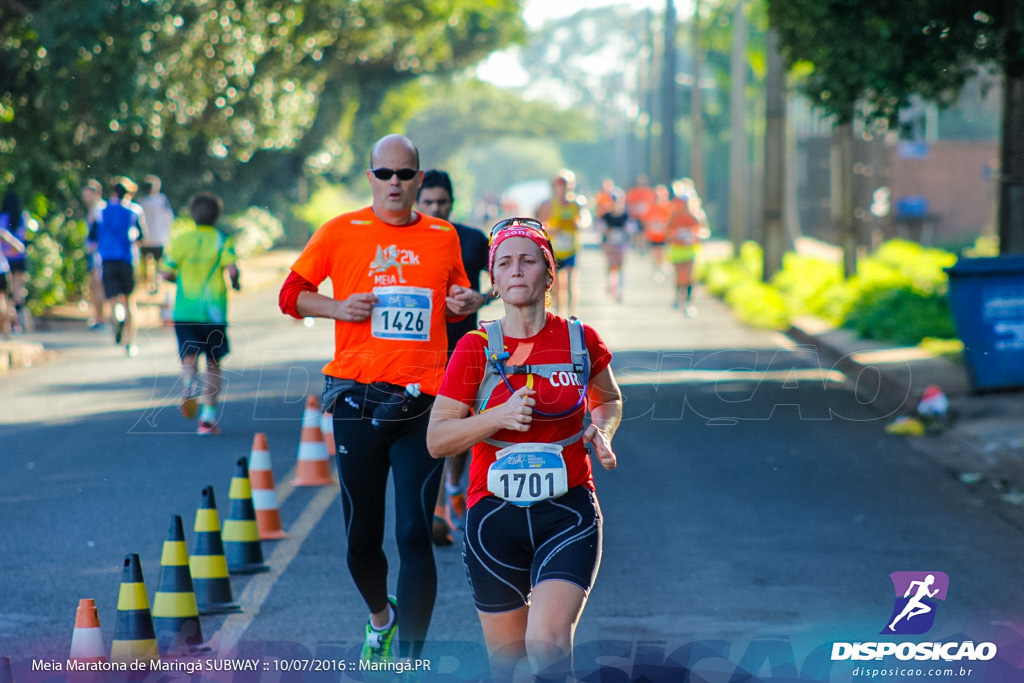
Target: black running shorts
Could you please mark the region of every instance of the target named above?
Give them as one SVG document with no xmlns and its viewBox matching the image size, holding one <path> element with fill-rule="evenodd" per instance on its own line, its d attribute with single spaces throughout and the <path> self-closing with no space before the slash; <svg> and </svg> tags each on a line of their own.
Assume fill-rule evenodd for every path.
<svg viewBox="0 0 1024 683">
<path fill-rule="evenodd" d="M 129 262 L 119 261 L 103 261 L 102 266 L 102 282 L 106 298 L 111 299 L 120 295 L 132 295 L 135 285 L 133 265 Z"/>
<path fill-rule="evenodd" d="M 602 553 L 602 517 L 596 495 L 589 489 L 578 485 L 562 496 L 521 508 L 491 495 L 474 504 L 467 513 L 463 559 L 472 588 L 477 609 L 482 612 L 498 613 L 520 608 L 528 604 L 532 587 L 545 580 L 555 579 L 569 581 L 588 593 L 596 578 Z"/>
<path fill-rule="evenodd" d="M 179 357 L 183 360 L 187 357 L 204 353 L 207 358 L 219 362 L 231 351 L 226 333 L 226 324 L 175 322 L 175 331 L 178 343 Z"/>
</svg>

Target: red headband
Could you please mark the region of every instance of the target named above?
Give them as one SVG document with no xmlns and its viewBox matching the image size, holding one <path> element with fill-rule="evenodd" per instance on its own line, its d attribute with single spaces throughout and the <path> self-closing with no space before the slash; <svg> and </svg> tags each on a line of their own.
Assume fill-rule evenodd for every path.
<svg viewBox="0 0 1024 683">
<path fill-rule="evenodd" d="M 505 240 L 512 237 L 523 237 L 529 239 L 541 249 L 552 275 L 556 272 L 555 261 L 549 243 L 542 233 L 535 229 L 522 226 L 512 226 L 501 230 L 493 238 L 489 249 L 488 270 L 493 282 L 493 265 L 497 248 Z"/>
</svg>

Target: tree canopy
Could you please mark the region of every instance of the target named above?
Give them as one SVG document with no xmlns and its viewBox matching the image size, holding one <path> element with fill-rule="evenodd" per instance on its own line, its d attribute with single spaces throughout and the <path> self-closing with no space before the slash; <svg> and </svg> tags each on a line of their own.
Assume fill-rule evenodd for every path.
<svg viewBox="0 0 1024 683">
<path fill-rule="evenodd" d="M 784 55 L 789 65 L 805 72 L 799 87 L 842 125 L 862 116 L 866 121 L 883 120 L 895 126 L 913 94 L 946 105 L 951 103 L 969 77 L 984 67 L 1000 71 L 1003 77 L 1003 119 L 998 220 L 1001 253 L 1024 252 L 1024 136 L 1024 3 L 1016 0 L 906 0 L 769 0 L 769 19 L 779 35 Z"/>
<path fill-rule="evenodd" d="M 516 94 L 477 80 L 466 80 L 453 83 L 433 83 L 420 101 L 430 102 L 430 106 L 416 113 L 409 122 L 407 128 L 408 133 L 419 145 L 422 157 L 442 166 L 462 147 L 491 142 L 504 137 L 535 138 L 540 137 L 553 137 L 563 141 L 570 141 L 594 138 L 595 129 L 591 116 L 580 109 L 562 110 L 545 101 L 524 101 Z"/>
<path fill-rule="evenodd" d="M 913 94 L 950 105 L 967 79 L 984 63 L 1004 63 L 1008 55 L 1008 19 L 1004 0 L 899 0 L 768 0 L 771 25 L 778 31 L 786 63 L 803 74 L 798 86 L 819 106 L 842 123 L 850 122 L 858 113 L 866 119 L 883 120 L 895 125 Z"/>
<path fill-rule="evenodd" d="M 425 73 L 452 73 L 522 36 L 519 0 L 409 0 L 399 3 L 359 0 L 87 0 L 55 4 L 39 0 L 0 0 L 0 185 L 16 187 L 23 192 L 72 193 L 85 178 L 154 172 L 168 178 L 167 191 L 182 196 L 200 187 L 224 191 L 229 203 L 239 206 L 291 190 L 302 175 L 344 175 L 362 167 L 363 158 L 374 137 L 390 128 L 377 112 L 388 90 Z"/>
</svg>

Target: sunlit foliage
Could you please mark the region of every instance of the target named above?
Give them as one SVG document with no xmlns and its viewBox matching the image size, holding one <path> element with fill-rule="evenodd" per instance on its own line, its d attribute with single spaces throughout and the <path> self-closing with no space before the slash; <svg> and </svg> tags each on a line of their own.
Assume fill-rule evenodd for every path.
<svg viewBox="0 0 1024 683">
<path fill-rule="evenodd" d="M 24 190 L 74 193 L 84 178 L 153 172 L 170 179 L 166 191 L 183 197 L 196 188 L 230 189 L 229 202 L 246 206 L 251 198 L 288 193 L 304 175 L 349 173 L 386 122 L 370 121 L 389 89 L 424 73 L 450 72 L 464 67 L 522 35 L 518 0 L 407 0 L 400 3 L 359 0 L 80 0 L 52 3 L 24 0 L 0 3 L 0 185 L 15 184 Z"/>
<path fill-rule="evenodd" d="M 768 0 L 771 24 L 778 30 L 787 62 L 805 74 L 800 87 L 815 103 L 842 122 L 848 122 L 857 114 L 895 124 L 912 94 L 950 104 L 966 80 L 983 64 L 1001 64 L 1020 59 L 1019 45 L 1013 45 L 1012 27 L 1020 28 L 1020 17 L 1006 17 L 1006 8 L 1012 5 L 998 0 L 899 0 Z"/>
</svg>

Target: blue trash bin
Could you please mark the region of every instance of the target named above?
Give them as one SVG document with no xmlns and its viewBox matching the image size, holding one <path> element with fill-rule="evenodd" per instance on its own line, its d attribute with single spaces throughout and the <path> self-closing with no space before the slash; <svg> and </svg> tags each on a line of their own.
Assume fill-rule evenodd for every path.
<svg viewBox="0 0 1024 683">
<path fill-rule="evenodd" d="M 929 203 L 927 198 L 923 196 L 907 196 L 896 199 L 896 219 L 903 219 L 926 218 L 929 212 Z"/>
<path fill-rule="evenodd" d="M 1024 387 L 1024 253 L 985 258 L 962 258 L 946 271 L 949 276 L 949 301 L 956 328 L 965 348 L 964 354 L 970 382 L 975 390 Z"/>
</svg>

